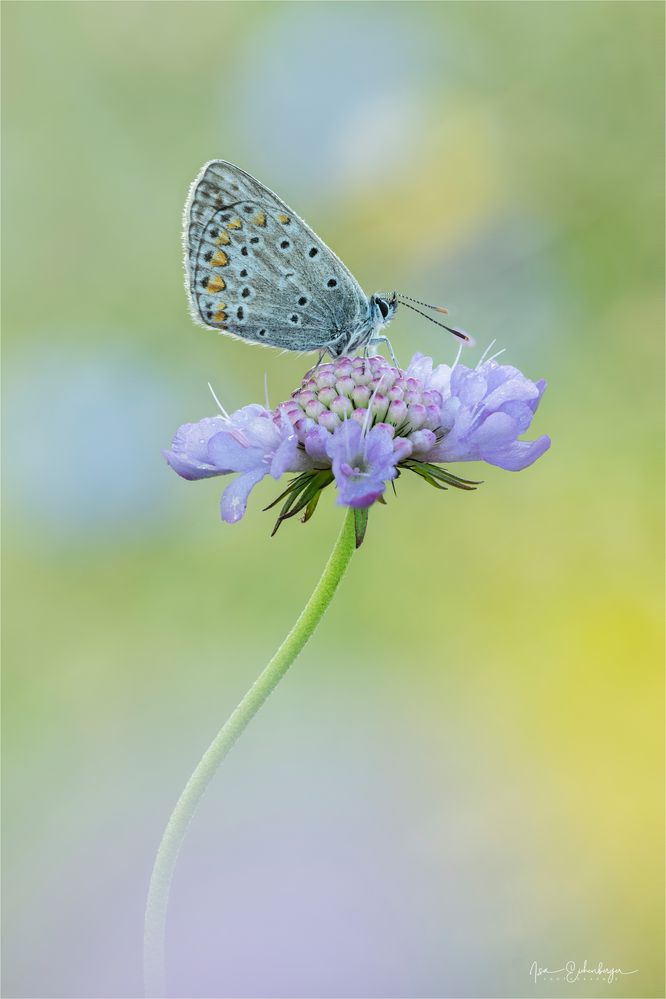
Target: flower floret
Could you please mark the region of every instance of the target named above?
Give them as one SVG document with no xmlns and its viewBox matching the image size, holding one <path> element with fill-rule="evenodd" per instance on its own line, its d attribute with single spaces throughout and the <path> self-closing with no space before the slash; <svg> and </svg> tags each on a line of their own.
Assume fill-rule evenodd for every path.
<svg viewBox="0 0 666 999">
<path fill-rule="evenodd" d="M 338 491 L 338 504 L 358 508 L 369 507 L 383 494 L 387 483 L 397 476 L 397 458 L 393 446 L 393 435 L 388 427 L 376 426 L 364 434 L 363 428 L 358 422 L 351 420 L 340 425 L 329 438 L 326 447 Z"/>
</svg>

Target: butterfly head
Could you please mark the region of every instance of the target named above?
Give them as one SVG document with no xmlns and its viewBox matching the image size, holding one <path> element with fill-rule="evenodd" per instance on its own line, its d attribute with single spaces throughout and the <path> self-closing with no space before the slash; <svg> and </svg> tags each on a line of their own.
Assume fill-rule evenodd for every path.
<svg viewBox="0 0 666 999">
<path fill-rule="evenodd" d="M 374 293 L 370 298 L 371 314 L 374 321 L 377 327 L 387 325 L 393 318 L 397 310 L 398 304 L 398 297 L 395 291 L 389 294 Z"/>
</svg>

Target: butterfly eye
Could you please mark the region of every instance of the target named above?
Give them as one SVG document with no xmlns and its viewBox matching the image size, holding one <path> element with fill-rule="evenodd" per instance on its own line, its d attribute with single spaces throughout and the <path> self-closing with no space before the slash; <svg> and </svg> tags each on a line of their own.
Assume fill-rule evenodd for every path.
<svg viewBox="0 0 666 999">
<path fill-rule="evenodd" d="M 388 315 L 389 307 L 386 301 L 380 298 L 379 297 L 376 301 L 382 316 L 385 319 Z"/>
</svg>

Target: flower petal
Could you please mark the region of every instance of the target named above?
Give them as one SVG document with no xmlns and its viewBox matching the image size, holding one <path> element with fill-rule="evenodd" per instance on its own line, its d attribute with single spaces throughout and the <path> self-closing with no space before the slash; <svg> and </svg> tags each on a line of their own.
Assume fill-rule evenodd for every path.
<svg viewBox="0 0 666 999">
<path fill-rule="evenodd" d="M 424 383 L 427 383 L 433 371 L 433 359 L 417 351 L 413 356 L 405 372 L 406 376 L 415 378 Z"/>
<path fill-rule="evenodd" d="M 162 452 L 170 466 L 185 479 L 194 480 L 221 474 L 223 470 L 210 461 L 208 453 L 208 441 L 228 424 L 222 416 L 210 418 L 205 418 L 195 423 L 188 423 L 181 426 L 174 436 L 170 449 Z"/>
<path fill-rule="evenodd" d="M 538 390 L 538 395 L 534 398 L 528 401 L 528 404 L 533 413 L 535 413 L 544 392 L 547 387 L 547 382 L 544 378 L 535 383 Z"/>
<path fill-rule="evenodd" d="M 395 465 L 409 458 L 412 454 L 414 446 L 411 440 L 403 437 L 398 437 L 393 442 L 393 457 Z M 423 433 L 422 430 L 416 433 Z M 429 431 L 425 431 L 425 433 L 429 433 Z"/>
<path fill-rule="evenodd" d="M 534 412 L 529 402 L 517 401 L 509 401 L 501 406 L 499 412 L 508 414 L 515 420 L 517 427 L 517 433 L 520 434 L 526 431 L 529 427 L 533 418 Z"/>
<path fill-rule="evenodd" d="M 519 431 L 517 423 L 508 413 L 496 412 L 490 414 L 481 424 L 478 428 L 471 433 L 470 438 L 474 446 L 482 451 L 506 446 L 515 439 Z"/>
<path fill-rule="evenodd" d="M 539 394 L 537 386 L 520 373 L 517 377 L 511 378 L 486 395 L 483 401 L 484 408 L 495 410 L 508 401 L 526 401 L 537 398 Z"/>
<path fill-rule="evenodd" d="M 373 465 L 383 465 L 387 463 L 393 463 L 392 459 L 394 452 L 394 435 L 388 428 L 380 426 L 374 426 L 365 437 L 364 446 L 364 452 L 366 460 Z"/>
<path fill-rule="evenodd" d="M 212 477 L 221 474 L 220 470 L 206 463 L 194 463 L 189 457 L 163 449 L 162 453 L 169 465 L 178 474 L 185 479 L 190 480 L 195 480 L 207 477 Z"/>
<path fill-rule="evenodd" d="M 337 505 L 344 505 L 354 508 L 365 508 L 371 506 L 385 491 L 386 482 L 376 477 L 363 478 L 350 476 L 340 481 L 336 480 L 338 487 Z"/>
<path fill-rule="evenodd" d="M 211 438 L 208 445 L 209 462 L 222 471 L 229 472 L 242 472 L 249 471 L 260 466 L 264 466 L 264 471 L 268 471 L 264 450 L 258 447 L 240 443 L 232 430 L 224 430 Z"/>
<path fill-rule="evenodd" d="M 326 443 L 326 450 L 328 455 L 332 460 L 335 475 L 335 462 L 350 461 L 358 452 L 362 436 L 362 427 L 354 420 L 344 420 Z"/>
<path fill-rule="evenodd" d="M 234 412 L 231 416 L 230 424 L 232 429 L 237 432 L 237 439 L 248 446 L 255 446 L 268 450 L 277 448 L 280 438 L 280 433 L 273 420 L 273 413 L 259 404 L 250 404 Z"/>
<path fill-rule="evenodd" d="M 240 475 L 227 486 L 221 498 L 221 517 L 228 523 L 234 523 L 241 519 L 245 512 L 249 494 L 254 486 L 264 478 L 269 470 L 264 464 L 261 468 L 257 468 Z"/>
<path fill-rule="evenodd" d="M 459 364 L 453 370 L 450 384 L 451 394 L 459 398 L 463 405 L 472 408 L 482 400 L 487 390 L 486 380 L 480 372 Z"/>
<path fill-rule="evenodd" d="M 484 454 L 483 459 L 489 463 L 510 471 L 519 471 L 534 463 L 551 445 L 551 439 L 547 434 L 534 441 L 515 441 L 507 448 L 495 451 L 488 455 Z"/>
<path fill-rule="evenodd" d="M 310 462 L 304 452 L 300 449 L 297 434 L 294 432 L 283 439 L 272 458 L 270 466 L 270 473 L 276 479 L 280 478 L 285 472 L 299 471 L 311 466 Z"/>
<path fill-rule="evenodd" d="M 433 359 L 420 353 L 415 353 L 410 362 L 405 372 L 406 376 L 416 378 L 422 383 L 425 391 L 436 390 L 445 398 L 450 394 L 450 385 L 452 369 L 449 365 L 443 364 L 433 367 Z"/>
<path fill-rule="evenodd" d="M 315 463 L 325 465 L 330 464 L 329 457 L 327 450 L 327 443 L 331 438 L 331 433 L 322 426 L 316 425 L 307 431 L 305 435 L 304 444 L 305 450 L 307 454 Z"/>
</svg>

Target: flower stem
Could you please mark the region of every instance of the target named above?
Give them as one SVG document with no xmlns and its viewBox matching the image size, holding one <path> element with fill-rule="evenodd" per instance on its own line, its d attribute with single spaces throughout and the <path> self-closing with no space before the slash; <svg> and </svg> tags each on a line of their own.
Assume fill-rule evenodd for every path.
<svg viewBox="0 0 666 999">
<path fill-rule="evenodd" d="M 355 549 L 355 528 L 354 511 L 349 509 L 338 538 L 320 579 L 297 621 L 271 660 L 240 702 L 204 754 L 185 787 L 171 815 L 161 840 L 153 868 L 148 894 L 145 918 L 144 959 L 145 993 L 147 997 L 164 997 L 166 993 L 165 954 L 165 937 L 167 910 L 172 879 L 177 860 L 187 829 L 210 782 L 233 745 L 299 654 L 318 625 L 331 601 Z"/>
</svg>

